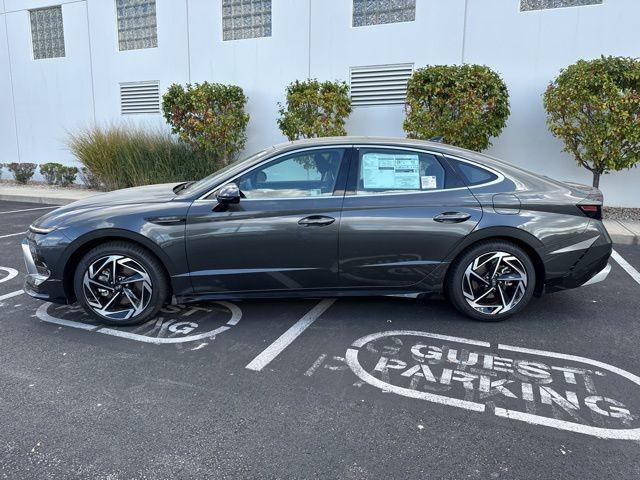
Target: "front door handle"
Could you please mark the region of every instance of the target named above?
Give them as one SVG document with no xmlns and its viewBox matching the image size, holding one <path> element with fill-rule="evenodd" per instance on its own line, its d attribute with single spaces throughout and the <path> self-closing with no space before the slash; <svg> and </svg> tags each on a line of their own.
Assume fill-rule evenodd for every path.
<svg viewBox="0 0 640 480">
<path fill-rule="evenodd" d="M 297 222 L 302 226 L 324 226 L 329 225 L 335 222 L 335 218 L 327 216 L 317 215 L 314 215 L 303 218 Z"/>
<path fill-rule="evenodd" d="M 469 219 L 472 215 L 462 212 L 444 212 L 434 217 L 434 221 L 442 223 L 460 223 L 465 221 Z"/>
</svg>

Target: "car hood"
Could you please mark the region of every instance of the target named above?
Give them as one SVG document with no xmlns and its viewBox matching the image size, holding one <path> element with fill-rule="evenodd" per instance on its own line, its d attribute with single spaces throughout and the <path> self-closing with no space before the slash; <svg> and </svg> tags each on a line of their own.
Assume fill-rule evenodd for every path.
<svg viewBox="0 0 640 480">
<path fill-rule="evenodd" d="M 84 212 L 97 209 L 104 209 L 114 207 L 130 205 L 137 205 L 147 203 L 160 203 L 173 200 L 176 196 L 173 190 L 179 183 L 168 183 L 123 189 L 94 195 L 59 208 L 41 217 L 33 223 L 34 226 L 41 227 L 61 226 L 67 221 L 78 214 Z"/>
</svg>

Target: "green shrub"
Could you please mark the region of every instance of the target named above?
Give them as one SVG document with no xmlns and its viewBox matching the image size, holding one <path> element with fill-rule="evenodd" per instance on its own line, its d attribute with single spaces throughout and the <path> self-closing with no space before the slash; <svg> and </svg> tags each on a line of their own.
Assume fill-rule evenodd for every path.
<svg viewBox="0 0 640 480">
<path fill-rule="evenodd" d="M 78 168 L 73 166 L 63 166 L 60 170 L 59 178 L 57 183 L 62 186 L 68 186 L 74 183 L 76 179 L 78 172 Z"/>
<path fill-rule="evenodd" d="M 33 163 L 18 163 L 14 162 L 6 165 L 8 169 L 12 172 L 16 181 L 21 184 L 26 184 L 32 178 L 37 167 L 37 165 Z"/>
<path fill-rule="evenodd" d="M 349 95 L 349 86 L 344 82 L 335 82 L 327 81 L 323 82 L 314 79 L 305 81 L 295 81 L 286 88 L 286 107 L 279 103 L 279 113 L 278 126 L 285 136 L 290 140 L 309 138 L 346 135 L 345 122 L 351 111 L 351 101 Z"/>
<path fill-rule="evenodd" d="M 499 75 L 486 66 L 464 64 L 466 65 L 449 65 L 429 66 L 415 71 L 408 82 L 407 91 L 406 118 L 403 126 L 409 138 L 425 139 L 442 136 L 446 143 L 477 151 L 481 151 L 491 146 L 490 137 L 497 137 L 505 126 L 509 113 L 509 103 L 507 87 Z"/>
<path fill-rule="evenodd" d="M 564 150 L 573 155 L 577 163 L 591 172 L 593 176 L 593 186 L 599 187 L 600 175 L 634 166 L 640 159 L 640 61 L 632 58 L 604 56 L 590 61 L 581 60 L 561 71 L 559 75 L 548 87 L 544 95 L 544 105 L 547 112 L 547 123 L 552 134 L 564 141 L 565 145 Z"/>
<path fill-rule="evenodd" d="M 61 169 L 64 168 L 62 164 L 50 162 L 50 163 L 41 164 L 39 169 L 41 174 L 44 178 L 46 183 L 50 185 L 54 185 L 60 182 Z"/>
<path fill-rule="evenodd" d="M 86 188 L 94 190 L 103 190 L 104 186 L 100 180 L 100 178 L 90 170 L 84 166 L 80 168 L 79 174 L 81 182 L 83 183 Z"/>
<path fill-rule="evenodd" d="M 160 131 L 150 131 L 131 126 L 116 126 L 106 128 L 94 127 L 71 136 L 68 147 L 81 163 L 109 190 L 150 184 L 197 180 L 215 171 L 220 166 L 211 155 L 207 155 L 176 139 L 168 133 Z"/>
<path fill-rule="evenodd" d="M 172 128 L 172 132 L 179 135 L 180 139 L 201 150 L 216 157 L 225 165 L 233 161 L 244 147 L 246 140 L 246 129 L 250 116 L 244 112 L 247 101 L 242 89 L 237 86 L 205 82 L 201 84 L 188 84 L 184 87 L 173 83 L 163 97 L 163 110 L 165 119 Z"/>
</svg>

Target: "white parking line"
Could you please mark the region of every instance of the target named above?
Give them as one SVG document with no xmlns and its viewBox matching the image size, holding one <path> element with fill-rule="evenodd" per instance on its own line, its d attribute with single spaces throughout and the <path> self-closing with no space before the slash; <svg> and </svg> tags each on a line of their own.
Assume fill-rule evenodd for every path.
<svg viewBox="0 0 640 480">
<path fill-rule="evenodd" d="M 275 341 L 249 363 L 246 367 L 248 370 L 260 371 L 274 359 L 304 331 L 308 327 L 330 307 L 335 301 L 335 299 L 323 299 Z"/>
<path fill-rule="evenodd" d="M 51 206 L 49 207 L 41 207 L 33 208 L 23 209 L 8 211 L 0 211 L 0 215 L 3 214 L 8 214 L 24 212 L 40 210 L 48 209 L 52 209 L 59 208 L 59 206 Z"/>
<path fill-rule="evenodd" d="M 5 282 L 14 278 L 18 275 L 18 271 L 15 269 L 8 267 L 4 267 L 0 266 L 0 271 L 4 271 L 8 274 L 4 278 L 0 278 L 0 283 L 1 283 Z"/>
<path fill-rule="evenodd" d="M 26 292 L 23 291 L 25 290 L 20 290 L 16 291 L 3 295 L 0 296 L 0 301 L 3 301 L 20 295 Z"/>
<path fill-rule="evenodd" d="M 17 233 L 5 235 L 0 236 L 0 239 L 17 236 L 20 235 L 26 235 L 27 232 L 19 232 Z"/>
<path fill-rule="evenodd" d="M 614 250 L 613 249 L 611 257 L 631 276 L 638 284 L 640 284 L 640 273 Z"/>
</svg>

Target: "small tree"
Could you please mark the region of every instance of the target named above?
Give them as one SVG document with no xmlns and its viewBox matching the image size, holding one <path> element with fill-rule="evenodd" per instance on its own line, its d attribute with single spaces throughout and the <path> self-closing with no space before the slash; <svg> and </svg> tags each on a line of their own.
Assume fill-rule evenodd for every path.
<svg viewBox="0 0 640 480">
<path fill-rule="evenodd" d="M 180 139 L 218 158 L 223 165 L 231 162 L 244 147 L 246 140 L 246 129 L 250 116 L 243 111 L 248 100 L 240 86 L 204 82 L 200 84 L 189 84 L 185 87 L 174 83 L 163 96 L 163 110 L 165 118 L 172 128 L 172 132 L 178 134 Z"/>
<path fill-rule="evenodd" d="M 407 90 L 406 117 L 403 127 L 409 138 L 426 139 L 441 136 L 446 143 L 474 150 L 481 151 L 491 146 L 490 137 L 498 136 L 503 129 L 510 112 L 507 86 L 498 74 L 486 66 L 464 64 L 466 65 L 447 65 L 429 66 L 416 70 L 408 81 Z"/>
<path fill-rule="evenodd" d="M 573 155 L 578 164 L 593 173 L 593 187 L 599 187 L 600 175 L 634 166 L 640 159 L 640 61 L 630 58 L 605 56 L 589 61 L 581 60 L 561 71 L 559 75 L 548 87 L 544 95 L 544 105 L 547 112 L 547 123 L 553 135 L 563 140 L 565 144 L 564 150 Z"/>
<path fill-rule="evenodd" d="M 286 107 L 280 104 L 278 126 L 285 136 L 290 140 L 309 138 L 346 135 L 345 122 L 351 111 L 351 104 L 348 85 L 344 82 L 319 81 L 311 78 L 311 80 L 293 82 L 286 88 Z"/>
</svg>

